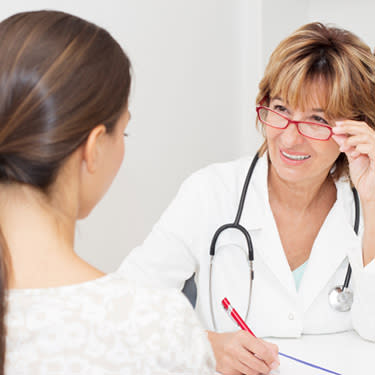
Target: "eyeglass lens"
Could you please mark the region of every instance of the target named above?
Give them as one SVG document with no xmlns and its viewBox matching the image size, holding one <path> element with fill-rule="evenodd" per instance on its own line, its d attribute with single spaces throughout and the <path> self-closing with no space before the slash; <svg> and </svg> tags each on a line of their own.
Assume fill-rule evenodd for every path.
<svg viewBox="0 0 375 375">
<path fill-rule="evenodd" d="M 329 138 L 331 134 L 330 130 L 326 127 L 319 124 L 313 124 L 309 123 L 299 122 L 298 125 L 299 132 L 303 135 L 321 140 L 325 140 Z M 260 121 L 267 125 L 277 128 L 286 128 L 288 124 L 288 119 L 282 116 L 276 112 L 266 108 L 261 108 L 258 113 Z"/>
</svg>

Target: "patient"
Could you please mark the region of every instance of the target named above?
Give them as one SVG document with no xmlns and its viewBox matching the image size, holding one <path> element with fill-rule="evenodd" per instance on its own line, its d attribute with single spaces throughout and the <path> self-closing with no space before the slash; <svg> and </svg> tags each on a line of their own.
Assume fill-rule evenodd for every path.
<svg viewBox="0 0 375 375">
<path fill-rule="evenodd" d="M 1 318 L 0 374 L 118 374 L 210 374 L 214 372 L 215 364 L 210 345 L 188 302 L 178 292 L 136 287 L 115 274 L 105 275 L 78 257 L 74 251 L 74 237 L 76 220 L 87 216 L 108 189 L 120 166 L 124 153 L 124 132 L 129 120 L 128 99 L 131 81 L 129 60 L 117 42 L 102 28 L 71 15 L 51 10 L 16 14 L 0 23 L 0 277 Z"/>
</svg>

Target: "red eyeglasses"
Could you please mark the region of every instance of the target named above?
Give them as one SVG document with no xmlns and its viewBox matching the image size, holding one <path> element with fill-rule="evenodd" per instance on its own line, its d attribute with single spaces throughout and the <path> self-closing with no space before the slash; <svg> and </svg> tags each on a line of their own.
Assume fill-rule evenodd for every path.
<svg viewBox="0 0 375 375">
<path fill-rule="evenodd" d="M 286 129 L 291 123 L 295 124 L 299 133 L 300 134 L 308 138 L 316 140 L 325 141 L 329 140 L 333 134 L 332 129 L 329 125 L 312 122 L 298 121 L 292 120 L 276 111 L 264 106 L 257 106 L 256 109 L 259 120 L 264 124 L 271 127 L 279 129 Z"/>
</svg>

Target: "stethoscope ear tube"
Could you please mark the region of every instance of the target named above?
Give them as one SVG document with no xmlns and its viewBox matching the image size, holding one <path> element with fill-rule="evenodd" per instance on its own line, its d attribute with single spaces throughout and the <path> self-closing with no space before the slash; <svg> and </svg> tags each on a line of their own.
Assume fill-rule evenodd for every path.
<svg viewBox="0 0 375 375">
<path fill-rule="evenodd" d="M 360 207 L 359 196 L 357 191 L 353 186 L 352 190 L 354 199 L 355 209 L 355 215 L 354 230 L 356 234 L 357 236 L 358 234 L 359 229 L 360 211 Z M 348 266 L 346 275 L 344 283 L 342 287 L 342 291 L 344 291 L 349 286 L 352 270 L 350 264 Z"/>
<path fill-rule="evenodd" d="M 350 311 L 354 299 L 353 296 L 353 291 L 349 289 L 349 285 L 351 277 L 352 271 L 351 265 L 348 264 L 347 270 L 343 286 L 338 286 L 332 289 L 328 295 L 330 305 L 334 309 L 340 312 L 346 312 Z M 358 235 L 360 215 L 360 205 L 359 198 L 357 190 L 353 186 L 352 190 L 354 199 L 355 210 L 354 231 Z"/>
<path fill-rule="evenodd" d="M 242 191 L 238 208 L 234 224 L 239 224 L 241 218 L 244 205 L 249 184 L 255 167 L 259 158 L 259 152 L 257 152 L 254 157 L 251 164 L 244 183 Z"/>
<path fill-rule="evenodd" d="M 232 229 L 239 230 L 244 236 L 246 240 L 248 251 L 248 256 L 250 275 L 249 296 L 247 309 L 245 319 L 247 319 L 249 311 L 251 300 L 253 283 L 254 275 L 253 267 L 254 253 L 251 238 L 247 230 L 241 225 L 232 223 L 233 224 L 226 224 L 217 229 L 215 233 L 211 242 L 210 251 L 209 281 L 209 300 L 211 316 L 212 321 L 214 330 L 217 331 L 216 321 L 213 310 L 213 304 L 212 297 L 213 299 L 212 286 L 212 276 L 213 262 L 215 254 L 216 244 L 217 240 L 222 232 L 228 229 Z"/>
<path fill-rule="evenodd" d="M 248 251 L 248 257 L 249 261 L 253 261 L 254 259 L 254 254 L 252 242 L 250 235 L 248 232 L 242 225 L 233 223 L 231 224 L 227 224 L 223 225 L 219 228 L 217 230 L 215 233 L 211 242 L 210 251 L 210 256 L 213 257 L 215 256 L 216 247 L 216 243 L 218 238 L 222 232 L 228 229 L 232 229 L 239 230 L 244 236 L 246 240 Z"/>
</svg>

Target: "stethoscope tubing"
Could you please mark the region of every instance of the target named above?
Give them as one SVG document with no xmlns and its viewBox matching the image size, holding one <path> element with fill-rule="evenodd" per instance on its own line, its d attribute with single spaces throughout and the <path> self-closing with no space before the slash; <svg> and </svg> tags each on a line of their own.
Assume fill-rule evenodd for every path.
<svg viewBox="0 0 375 375">
<path fill-rule="evenodd" d="M 355 215 L 354 230 L 356 234 L 357 236 L 358 234 L 359 229 L 360 211 L 360 205 L 359 196 L 357 191 L 353 186 L 352 190 L 354 199 L 355 211 Z M 347 272 L 345 278 L 344 283 L 342 287 L 342 291 L 349 287 L 352 271 L 351 266 L 352 265 L 348 264 Z"/>
<path fill-rule="evenodd" d="M 235 219 L 233 223 L 225 224 L 217 229 L 212 239 L 210 249 L 209 281 L 209 300 L 212 323 L 216 332 L 217 328 L 215 317 L 213 313 L 212 288 L 212 272 L 217 240 L 222 232 L 228 229 L 235 229 L 240 231 L 246 239 L 248 251 L 249 275 L 249 293 L 247 309 L 245 316 L 245 320 L 247 320 L 251 303 L 254 275 L 253 265 L 254 257 L 254 252 L 251 237 L 249 233 L 240 223 L 240 222 L 247 193 L 249 184 L 256 165 L 259 158 L 259 153 L 257 152 L 251 164 L 244 183 Z"/>
</svg>

